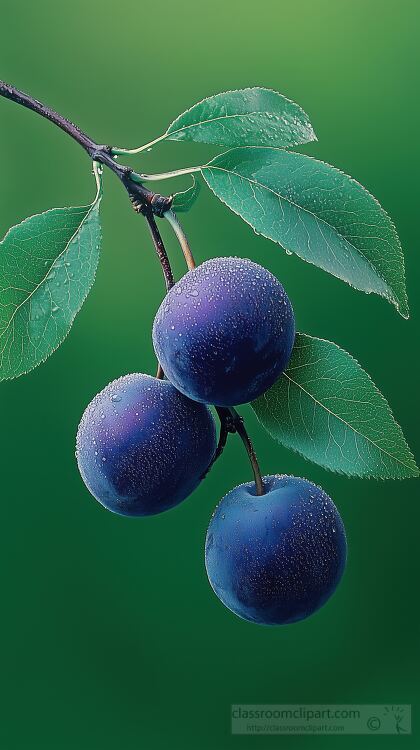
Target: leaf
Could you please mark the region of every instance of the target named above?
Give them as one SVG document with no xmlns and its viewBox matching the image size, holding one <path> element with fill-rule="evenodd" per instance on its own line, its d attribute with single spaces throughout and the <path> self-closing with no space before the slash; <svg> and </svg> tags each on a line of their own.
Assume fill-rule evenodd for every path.
<svg viewBox="0 0 420 750">
<path fill-rule="evenodd" d="M 99 255 L 100 236 L 99 209 L 102 191 L 98 189 L 98 195 L 90 206 L 53 209 L 31 217 L 10 229 L 0 244 L 0 380 L 16 377 L 31 370 L 46 359 L 64 340 L 94 281 Z"/>
<path fill-rule="evenodd" d="M 173 197 L 172 208 L 176 213 L 189 211 L 194 204 L 199 194 L 201 187 L 200 182 L 192 175 L 193 184 L 184 191 L 176 192 Z"/>
<path fill-rule="evenodd" d="M 352 476 L 380 478 L 400 478 L 418 476 L 419 472 L 401 429 L 394 420 L 390 407 L 369 376 L 352 356 L 332 342 L 298 333 L 288 369 L 268 391 L 251 404 L 261 423 L 272 436 L 285 446 L 298 452 L 308 459 L 328 469 Z"/>
<path fill-rule="evenodd" d="M 354 180 L 328 164 L 297 153 L 264 148 L 240 148 L 218 156 L 202 169 L 203 176 L 215 195 L 252 226 L 257 233 L 277 242 L 288 251 L 340 278 L 359 290 L 379 294 L 394 304 L 403 317 L 408 317 L 408 305 L 405 287 L 404 262 L 401 246 L 392 221 L 373 196 Z"/>
<path fill-rule="evenodd" d="M 220 93 L 205 99 L 196 104 L 171 123 L 163 137 L 171 140 L 190 141 L 227 146 L 250 145 L 267 145 L 279 148 L 289 147 L 317 140 L 307 115 L 299 106 L 276 91 L 258 87 Z"/>
</svg>

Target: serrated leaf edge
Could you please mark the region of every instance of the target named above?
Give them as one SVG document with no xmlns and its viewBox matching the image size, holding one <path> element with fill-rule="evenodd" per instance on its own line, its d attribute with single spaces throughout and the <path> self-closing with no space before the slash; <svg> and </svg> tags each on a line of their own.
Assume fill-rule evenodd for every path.
<svg viewBox="0 0 420 750">
<path fill-rule="evenodd" d="M 311 142 L 315 142 L 318 140 L 313 127 L 305 110 L 299 104 L 277 91 L 273 89 L 265 87 L 254 86 L 241 89 L 236 89 L 224 91 L 211 95 L 200 100 L 187 109 L 179 115 L 169 124 L 167 130 L 161 138 L 171 140 L 171 136 L 188 129 L 219 120 L 248 116 L 254 114 L 272 114 L 268 111 L 264 110 L 257 110 L 254 112 L 243 113 L 232 115 L 226 115 L 222 117 L 216 117 L 209 120 L 204 120 L 179 129 L 171 132 L 169 130 L 180 118 L 186 115 L 198 106 L 219 95 L 230 94 L 239 92 L 260 90 L 280 95 L 286 102 L 295 106 L 301 111 L 305 118 L 309 134 L 311 137 L 304 141 L 300 141 L 295 144 L 291 144 L 291 148 L 297 145 L 304 145 Z M 222 143 L 213 143 L 213 145 L 225 145 Z M 272 150 L 282 150 L 281 148 Z"/>
<path fill-rule="evenodd" d="M 43 212 L 28 217 L 18 224 L 11 227 L 4 236 L 0 244 L 1 245 L 11 231 L 36 217 L 43 216 L 53 211 L 61 210 L 88 209 L 83 220 L 82 220 L 63 250 L 54 260 L 47 272 L 43 278 L 31 293 L 15 310 L 7 328 L 2 332 L 1 337 L 6 332 L 18 309 L 29 300 L 45 280 L 55 263 L 67 250 L 81 228 L 89 218 L 93 210 L 100 204 L 102 197 L 102 192 L 98 191 L 93 203 L 86 206 L 65 207 L 49 209 Z M 45 362 L 61 345 L 65 340 L 69 334 L 76 316 L 83 305 L 93 285 L 96 275 L 96 271 L 91 283 L 87 289 L 80 306 L 71 319 L 68 330 L 63 337 L 51 351 L 37 363 L 27 369 L 16 375 L 13 374 L 5 376 L 0 375 L 0 382 L 14 379 L 27 374 Z M 102 237 L 101 228 L 99 226 L 99 235 L 98 240 L 100 246 Z"/>
<path fill-rule="evenodd" d="M 390 474 L 385 476 L 379 476 L 372 473 L 363 474 L 359 473 L 356 474 L 339 469 L 333 469 L 320 461 L 316 461 L 308 456 L 297 448 L 288 446 L 282 443 L 281 439 L 275 436 L 267 429 L 254 406 L 255 401 L 250 404 L 259 422 L 274 439 L 285 447 L 294 451 L 315 465 L 319 465 L 328 470 L 338 474 L 350 477 L 371 478 L 383 480 L 390 479 L 405 479 L 418 477 L 420 473 L 413 454 L 406 440 L 401 427 L 397 421 L 396 421 L 388 401 L 376 385 L 369 374 L 363 368 L 355 357 L 334 342 L 318 337 L 311 336 L 308 334 L 299 333 L 299 336 L 331 345 L 342 352 L 344 352 L 363 373 L 367 378 L 373 389 L 384 401 L 389 411 L 389 416 L 392 422 L 400 433 L 407 450 L 408 456 L 411 460 L 413 465 L 411 466 L 396 458 L 381 448 L 376 443 L 356 429 L 339 416 L 326 407 L 317 399 L 298 383 L 288 376 L 286 370 L 280 377 L 287 376 L 290 382 L 299 388 L 318 404 L 322 408 L 344 424 L 352 431 L 360 435 L 363 439 L 368 441 L 377 449 L 382 452 L 394 461 L 410 471 L 410 475 L 403 477 Z M 265 399 L 266 393 L 259 397 Z"/>
<path fill-rule="evenodd" d="M 401 316 L 405 319 L 409 319 L 408 299 L 406 289 L 406 280 L 404 255 L 401 244 L 394 222 L 375 196 L 366 188 L 355 179 L 340 169 L 322 160 L 303 154 L 306 158 L 331 168 L 362 189 L 384 213 L 390 223 L 390 227 L 397 244 L 402 271 L 403 295 L 401 301 L 397 298 L 394 291 L 389 284 L 367 258 L 357 249 L 375 273 L 387 286 L 391 292 L 389 296 L 368 290 L 361 290 L 349 281 L 343 279 L 328 271 L 331 275 L 343 281 L 356 290 L 369 294 L 373 293 L 383 297 L 394 305 Z M 240 213 L 231 207 L 224 199 L 219 197 L 206 179 L 204 169 L 218 169 L 229 174 L 233 174 L 243 180 L 267 190 L 278 197 L 278 193 L 264 185 L 239 174 L 213 165 L 215 160 L 237 150 L 248 149 L 260 149 L 276 151 L 280 151 L 285 149 L 274 149 L 264 146 L 244 146 L 236 147 L 216 156 L 209 162 L 201 167 L 201 172 L 208 186 L 216 197 L 253 229 L 256 234 L 276 243 L 286 251 L 286 247 L 276 240 L 272 240 L 265 232 L 256 230 L 250 222 L 242 217 Z M 336 231 L 334 227 L 323 219 L 318 217 L 309 210 L 300 206 L 285 196 L 280 196 L 285 200 L 300 210 L 304 210 L 311 214 L 317 219 Z M 316 263 L 298 256 L 301 260 L 317 267 Z"/>
</svg>

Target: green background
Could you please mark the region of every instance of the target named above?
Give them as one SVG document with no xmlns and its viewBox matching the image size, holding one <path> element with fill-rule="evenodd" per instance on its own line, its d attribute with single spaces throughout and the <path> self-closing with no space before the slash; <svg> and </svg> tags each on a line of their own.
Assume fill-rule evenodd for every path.
<svg viewBox="0 0 420 750">
<path fill-rule="evenodd" d="M 194 496 L 172 512 L 154 518 L 126 519 L 104 511 L 90 496 L 81 481 L 74 460 L 74 437 L 81 413 L 94 394 L 112 379 L 131 371 L 155 372 L 150 327 L 164 287 L 144 223 L 135 216 L 116 178 L 107 173 L 103 211 L 103 250 L 96 284 L 65 343 L 47 363 L 22 379 L 1 384 L 1 691 L 0 747 L 5 750 L 224 748 L 354 747 L 355 737 L 243 737 L 230 735 L 230 703 L 413 703 L 414 733 L 419 712 L 418 670 L 419 486 L 417 480 L 390 482 L 351 480 L 328 473 L 271 442 L 247 407 L 243 411 L 265 473 L 287 472 L 319 482 L 337 503 L 348 531 L 349 557 L 346 574 L 336 595 L 321 611 L 305 622 L 275 630 L 240 621 L 221 605 L 208 586 L 203 563 L 203 543 L 209 516 L 223 493 L 251 476 L 240 440 L 233 437 L 224 456 Z M 299 330 L 333 340 L 355 355 L 387 396 L 415 454 L 419 459 L 419 326 L 420 316 L 418 230 L 419 119 L 418 84 L 420 7 L 417 2 L 338 1 L 196 2 L 73 1 L 67 4 L 44 0 L 23 3 L 1 0 L 1 76 L 42 99 L 75 120 L 101 142 L 131 147 L 159 135 L 176 115 L 205 95 L 256 84 L 275 88 L 301 104 L 309 114 L 320 141 L 304 150 L 341 168 L 370 189 L 394 218 L 405 249 L 411 317 L 407 323 L 385 301 L 353 290 L 256 235 L 203 188 L 197 205 L 184 222 L 198 261 L 217 255 L 239 254 L 260 261 L 282 280 L 293 302 Z M 94 195 L 88 160 L 80 148 L 47 122 L 5 100 L 0 100 L 1 171 L 0 184 L 0 233 L 30 214 L 55 206 L 84 204 Z M 215 149 L 170 142 L 132 161 L 147 172 L 199 163 Z M 362 746 L 392 748 L 399 738 L 367 736 L 357 740 Z M 177 274 L 184 272 L 179 250 L 165 227 L 165 235 Z M 413 748 L 416 734 L 403 741 Z"/>
</svg>

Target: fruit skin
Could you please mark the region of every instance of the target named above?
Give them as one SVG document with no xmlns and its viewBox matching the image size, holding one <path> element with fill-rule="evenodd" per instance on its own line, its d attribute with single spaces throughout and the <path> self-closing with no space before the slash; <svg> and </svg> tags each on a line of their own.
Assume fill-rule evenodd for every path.
<svg viewBox="0 0 420 750">
<path fill-rule="evenodd" d="M 263 496 L 256 496 L 254 483 L 240 485 L 227 494 L 216 508 L 207 532 L 205 556 L 207 572 L 211 586 L 221 601 L 238 616 L 256 623 L 268 625 L 288 624 L 304 619 L 321 607 L 336 589 L 345 568 L 347 548 L 345 530 L 340 516 L 332 501 L 323 490 L 306 480 L 288 476 L 277 475 L 264 477 L 266 492 Z"/>
<path fill-rule="evenodd" d="M 167 377 L 184 394 L 197 401 L 223 406 L 229 406 L 248 402 L 256 398 L 269 388 L 287 367 L 293 346 L 295 334 L 294 316 L 290 302 L 281 284 L 269 271 L 249 260 L 230 257 L 208 260 L 184 276 L 167 294 L 156 315 L 153 328 L 153 340 L 155 351 Z"/>
<path fill-rule="evenodd" d="M 168 382 L 143 374 L 130 374 L 112 382 L 93 399 L 83 414 L 78 430 L 76 455 L 80 472 L 87 487 L 100 503 L 113 512 L 130 516 L 141 516 L 159 513 L 177 505 L 197 487 L 203 474 L 209 466 L 216 448 L 216 431 L 213 418 L 207 407 L 187 399 Z"/>
</svg>

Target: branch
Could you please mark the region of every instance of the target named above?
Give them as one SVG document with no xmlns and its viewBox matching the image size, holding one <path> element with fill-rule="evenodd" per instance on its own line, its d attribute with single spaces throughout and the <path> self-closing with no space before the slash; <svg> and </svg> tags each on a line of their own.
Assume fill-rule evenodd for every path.
<svg viewBox="0 0 420 750">
<path fill-rule="evenodd" d="M 141 175 L 135 172 L 129 167 L 117 164 L 112 153 L 112 147 L 97 143 L 72 122 L 33 97 L 0 80 L 0 96 L 10 100 L 36 113 L 53 123 L 77 142 L 85 151 L 91 159 L 109 168 L 121 181 L 128 193 L 133 203 L 146 207 L 159 217 L 171 208 L 172 198 L 163 196 L 144 187 Z"/>
<path fill-rule="evenodd" d="M 147 210 L 143 208 L 135 206 L 135 210 L 143 213 L 147 222 L 158 259 L 160 263 L 165 282 L 166 289 L 167 293 L 171 289 L 175 282 L 171 266 L 161 235 L 157 226 L 155 218 L 151 210 Z M 162 379 L 165 377 L 163 369 L 159 361 L 158 362 L 156 377 L 158 379 Z"/>
<path fill-rule="evenodd" d="M 167 293 L 175 283 L 173 274 L 167 253 L 153 214 L 151 210 L 143 211 L 143 212 L 147 222 L 155 249 L 160 263 L 165 280 Z"/>
</svg>

